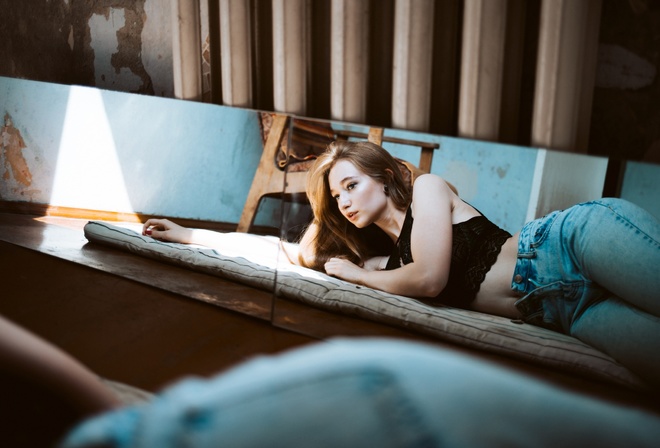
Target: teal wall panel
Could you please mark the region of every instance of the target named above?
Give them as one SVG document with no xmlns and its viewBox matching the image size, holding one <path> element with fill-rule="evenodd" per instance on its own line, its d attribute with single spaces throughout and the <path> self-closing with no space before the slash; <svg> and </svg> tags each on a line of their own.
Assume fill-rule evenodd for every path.
<svg viewBox="0 0 660 448">
<path fill-rule="evenodd" d="M 249 110 L 74 86 L 68 86 L 0 77 L 0 111 L 4 118 L 2 130 L 0 199 L 94 209 L 133 212 L 229 222 L 238 221 L 263 148 L 258 113 Z"/>
</svg>

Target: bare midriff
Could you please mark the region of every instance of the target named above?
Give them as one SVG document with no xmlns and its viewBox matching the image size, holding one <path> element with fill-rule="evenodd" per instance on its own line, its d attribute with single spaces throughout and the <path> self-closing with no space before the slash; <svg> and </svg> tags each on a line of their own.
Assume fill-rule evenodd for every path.
<svg viewBox="0 0 660 448">
<path fill-rule="evenodd" d="M 518 246 L 518 232 L 504 243 L 495 263 L 488 272 L 480 287 L 480 289 L 470 307 L 473 310 L 490 314 L 516 319 L 521 317 L 514 304 L 521 297 L 510 287 L 517 258 Z"/>
</svg>

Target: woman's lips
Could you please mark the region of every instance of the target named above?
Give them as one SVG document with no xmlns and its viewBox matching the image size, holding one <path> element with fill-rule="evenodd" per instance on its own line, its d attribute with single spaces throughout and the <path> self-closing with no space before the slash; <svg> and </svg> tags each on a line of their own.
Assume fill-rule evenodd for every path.
<svg viewBox="0 0 660 448">
<path fill-rule="evenodd" d="M 351 212 L 346 215 L 349 220 L 352 222 L 358 213 L 359 212 Z"/>
</svg>

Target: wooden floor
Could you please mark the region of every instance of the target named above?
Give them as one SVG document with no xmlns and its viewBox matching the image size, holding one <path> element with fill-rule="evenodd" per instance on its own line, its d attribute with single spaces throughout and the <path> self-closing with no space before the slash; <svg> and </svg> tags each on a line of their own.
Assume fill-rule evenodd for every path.
<svg viewBox="0 0 660 448">
<path fill-rule="evenodd" d="M 488 360 L 576 393 L 658 412 L 660 407 L 653 397 L 606 384 L 599 383 L 487 353 L 469 350 L 382 324 L 332 313 L 281 299 L 274 299 L 271 293 L 140 257 L 114 249 L 88 243 L 81 230 L 86 221 L 72 219 L 38 218 L 28 215 L 0 213 L 0 276 L 2 283 L 0 314 L 62 348 L 101 376 L 153 392 L 186 375 L 211 375 L 255 355 L 275 353 L 335 336 L 380 336 L 419 340 Z"/>
</svg>

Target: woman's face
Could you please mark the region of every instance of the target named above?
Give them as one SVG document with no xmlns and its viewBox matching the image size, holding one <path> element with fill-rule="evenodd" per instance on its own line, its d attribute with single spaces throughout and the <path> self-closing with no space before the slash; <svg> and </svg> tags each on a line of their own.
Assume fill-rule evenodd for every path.
<svg viewBox="0 0 660 448">
<path fill-rule="evenodd" d="M 388 206 L 388 197 L 384 191 L 384 184 L 374 179 L 360 170 L 350 161 L 345 158 L 335 163 L 328 176 L 328 181 L 331 195 L 335 200 L 342 215 L 358 228 L 363 228 L 378 220 Z"/>
</svg>

